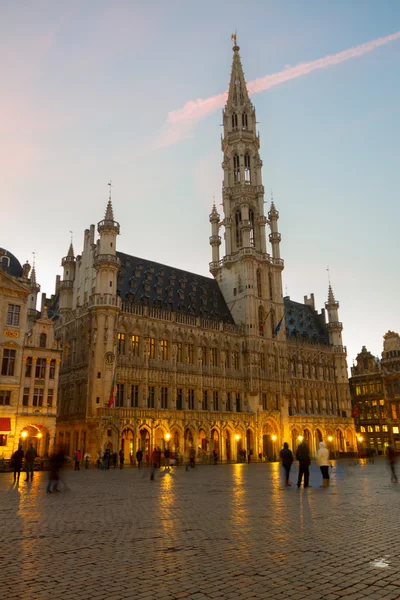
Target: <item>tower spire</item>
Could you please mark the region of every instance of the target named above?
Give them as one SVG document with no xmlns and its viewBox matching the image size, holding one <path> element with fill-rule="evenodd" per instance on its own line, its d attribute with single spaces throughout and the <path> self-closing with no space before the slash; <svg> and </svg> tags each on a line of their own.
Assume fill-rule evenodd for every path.
<svg viewBox="0 0 400 600">
<path fill-rule="evenodd" d="M 239 53 L 240 48 L 237 44 L 237 36 L 235 32 L 231 37 L 234 43 L 233 49 L 233 57 L 227 103 L 226 107 L 239 109 L 248 103 L 250 104 L 250 100 L 247 88 L 240 56 Z"/>
</svg>

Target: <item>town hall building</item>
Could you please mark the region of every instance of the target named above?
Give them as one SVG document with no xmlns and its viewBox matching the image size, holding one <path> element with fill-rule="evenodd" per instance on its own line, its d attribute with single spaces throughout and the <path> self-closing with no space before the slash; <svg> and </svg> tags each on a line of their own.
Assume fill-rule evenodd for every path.
<svg viewBox="0 0 400 600">
<path fill-rule="evenodd" d="M 215 449 L 221 461 L 236 460 L 241 449 L 252 453 L 253 459 L 273 460 L 285 440 L 293 450 L 302 438 L 309 444 L 313 456 L 322 439 L 336 455 L 357 451 L 347 372 L 346 355 L 338 313 L 339 306 L 330 285 L 324 311 L 316 312 L 313 294 L 300 303 L 282 295 L 283 260 L 280 251 L 279 214 L 273 201 L 265 215 L 259 136 L 256 131 L 256 114 L 246 87 L 238 46 L 235 42 L 228 98 L 223 114 L 223 166 L 222 216 L 213 205 L 210 217 L 212 258 L 209 278 L 117 251 L 120 231 L 110 196 L 104 217 L 97 225 L 85 230 L 82 254 L 75 256 L 72 244 L 62 261 L 63 275 L 56 280 L 56 292 L 49 303 L 49 313 L 55 320 L 55 333 L 63 348 L 60 374 L 57 439 L 71 453 L 78 448 L 95 452 L 106 447 L 134 455 L 140 446 L 147 456 L 154 447 L 168 447 L 186 457 L 193 446 L 201 460 L 207 460 Z M 116 393 L 110 404 L 114 382 Z"/>
</svg>

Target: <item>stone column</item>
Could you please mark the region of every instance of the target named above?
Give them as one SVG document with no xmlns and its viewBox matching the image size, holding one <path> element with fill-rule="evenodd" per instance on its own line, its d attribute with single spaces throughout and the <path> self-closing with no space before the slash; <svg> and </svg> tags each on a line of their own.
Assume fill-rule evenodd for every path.
<svg viewBox="0 0 400 600">
<path fill-rule="evenodd" d="M 35 381 L 35 377 L 36 365 L 37 357 L 33 357 L 32 360 L 31 380 L 30 381 L 29 402 L 29 406 L 32 407 L 33 405 L 33 397 Z"/>
</svg>

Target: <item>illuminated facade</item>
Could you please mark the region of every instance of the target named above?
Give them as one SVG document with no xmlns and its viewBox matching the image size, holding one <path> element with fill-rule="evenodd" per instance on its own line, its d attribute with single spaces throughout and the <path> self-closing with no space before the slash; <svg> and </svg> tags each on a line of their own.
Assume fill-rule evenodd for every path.
<svg viewBox="0 0 400 600">
<path fill-rule="evenodd" d="M 381 359 L 374 357 L 364 346 L 356 359 L 356 363 L 351 369 L 350 386 L 360 454 L 369 454 L 371 450 L 378 454 L 383 454 L 388 443 L 393 443 L 400 452 L 400 338 L 397 333 L 389 331 L 384 335 L 384 345 Z"/>
<path fill-rule="evenodd" d="M 31 270 L 29 263 L 23 265 L 8 251 L 0 248 L 0 357 L 1 361 L 0 382 L 0 458 L 10 458 L 20 442 L 25 449 L 31 441 L 37 449 L 39 456 L 44 455 L 50 451 L 55 437 L 55 430 L 57 406 L 58 376 L 60 365 L 61 352 L 54 337 L 54 322 L 49 318 L 45 309 L 40 313 L 36 310 L 37 298 L 40 287 L 36 281 L 35 267 Z"/>
<path fill-rule="evenodd" d="M 221 460 L 236 460 L 240 448 L 272 459 L 286 439 L 295 448 L 299 435 L 306 438 L 314 454 L 320 440 L 325 439 L 334 452 L 355 452 L 356 445 L 347 374 L 346 356 L 338 314 L 339 305 L 330 286 L 325 312 L 316 313 L 313 294 L 301 304 L 282 295 L 282 271 L 285 266 L 280 254 L 279 214 L 273 202 L 265 216 L 259 136 L 256 132 L 256 115 L 246 87 L 238 49 L 235 45 L 228 99 L 223 114 L 223 219 L 214 205 L 210 214 L 212 259 L 210 270 L 214 278 L 204 277 L 116 251 L 120 225 L 115 221 L 110 197 L 104 219 L 98 224 L 96 241 L 94 224 L 85 233 L 82 255 L 75 257 L 72 245 L 63 261 L 63 279 L 58 278 L 52 304 L 53 316 L 57 318 L 56 333 L 64 348 L 60 380 L 60 407 L 57 428 L 58 439 L 70 452 L 79 447 L 95 451 L 106 446 L 134 454 L 139 446 L 148 454 L 154 446 L 163 447 L 167 439 L 170 447 L 186 456 L 193 445 L 205 461 L 215 448 Z M 108 408 L 114 373 L 117 385 L 115 408 Z M 220 229 L 224 228 L 224 257 L 220 257 Z M 265 227 L 270 229 L 268 248 Z"/>
</svg>

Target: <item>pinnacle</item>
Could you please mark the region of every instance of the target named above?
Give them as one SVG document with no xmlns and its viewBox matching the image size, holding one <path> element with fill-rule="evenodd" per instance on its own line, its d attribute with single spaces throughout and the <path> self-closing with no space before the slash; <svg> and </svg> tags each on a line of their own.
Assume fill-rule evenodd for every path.
<svg viewBox="0 0 400 600">
<path fill-rule="evenodd" d="M 31 281 L 31 287 L 35 287 L 36 285 L 36 273 L 35 266 L 33 266 L 31 272 L 30 283 Z"/>
<path fill-rule="evenodd" d="M 239 52 L 239 47 L 235 45 L 233 49 L 234 52 L 232 66 L 230 83 L 227 103 L 227 107 L 238 107 L 243 105 L 250 101 L 247 89 Z"/>
<path fill-rule="evenodd" d="M 331 284 L 329 284 L 328 293 L 328 303 L 330 304 L 334 304 L 336 302 L 335 299 Z"/>
<path fill-rule="evenodd" d="M 72 241 L 71 241 L 68 252 L 67 257 L 70 258 L 74 258 L 74 251 Z"/>
<path fill-rule="evenodd" d="M 113 208 L 112 206 L 111 197 L 108 201 L 108 202 L 105 215 L 105 220 L 108 221 L 114 221 Z"/>
</svg>

